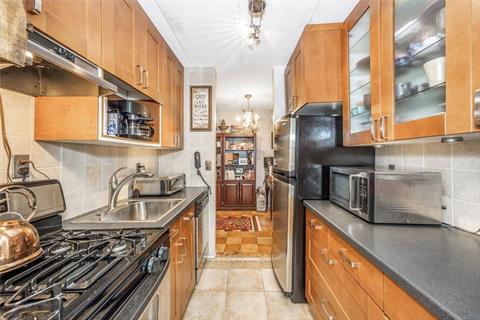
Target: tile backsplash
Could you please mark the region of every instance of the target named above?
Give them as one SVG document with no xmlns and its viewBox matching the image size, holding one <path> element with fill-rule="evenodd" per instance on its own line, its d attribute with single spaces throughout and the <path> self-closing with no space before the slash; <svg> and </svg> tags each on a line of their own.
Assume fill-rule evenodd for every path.
<svg viewBox="0 0 480 320">
<path fill-rule="evenodd" d="M 480 227 L 480 140 L 471 140 L 453 144 L 435 143 L 423 143 L 399 145 L 389 145 L 376 150 L 376 167 L 384 168 L 394 164 L 396 169 L 405 170 L 420 170 L 441 172 L 442 176 L 442 205 L 447 206 L 443 211 L 443 221 L 448 224 L 471 231 L 477 231 Z"/>
<path fill-rule="evenodd" d="M 12 154 L 29 154 L 38 169 L 46 174 L 51 178 L 55 178 L 61 181 L 67 205 L 67 210 L 64 214 L 65 219 L 102 206 L 107 205 L 107 189 L 109 177 L 114 170 L 122 166 L 127 166 L 130 171 L 134 170 L 137 162 L 143 163 L 149 171 L 158 172 L 158 151 L 154 149 L 133 148 L 91 145 L 63 143 L 37 142 L 33 140 L 34 130 L 34 97 L 6 90 L 0 90 L 5 113 L 6 131 L 11 148 Z M 6 183 L 6 176 L 7 160 L 3 146 L 0 146 L 0 183 Z M 37 180 L 42 178 L 33 171 L 31 176 Z M 126 187 L 123 191 L 123 198 L 127 193 Z"/>
</svg>

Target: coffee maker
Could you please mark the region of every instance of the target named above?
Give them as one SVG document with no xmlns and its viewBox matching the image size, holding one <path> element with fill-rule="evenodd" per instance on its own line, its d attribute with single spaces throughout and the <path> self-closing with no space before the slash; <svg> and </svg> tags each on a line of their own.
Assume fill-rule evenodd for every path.
<svg viewBox="0 0 480 320">
<path fill-rule="evenodd" d="M 115 100 L 111 101 L 108 101 L 107 126 L 107 134 L 121 137 L 140 140 L 151 141 L 154 134 L 154 129 L 152 125 L 153 120 L 150 116 L 148 108 L 141 104 L 135 101 L 125 100 Z"/>
</svg>

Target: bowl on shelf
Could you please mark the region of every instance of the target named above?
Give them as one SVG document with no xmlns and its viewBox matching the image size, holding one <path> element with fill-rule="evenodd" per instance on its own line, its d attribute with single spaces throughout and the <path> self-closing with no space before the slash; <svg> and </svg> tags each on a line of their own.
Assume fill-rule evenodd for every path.
<svg viewBox="0 0 480 320">
<path fill-rule="evenodd" d="M 433 87 L 442 83 L 445 82 L 445 57 L 440 57 L 426 62 L 423 66 L 426 75 L 429 87 Z"/>
</svg>

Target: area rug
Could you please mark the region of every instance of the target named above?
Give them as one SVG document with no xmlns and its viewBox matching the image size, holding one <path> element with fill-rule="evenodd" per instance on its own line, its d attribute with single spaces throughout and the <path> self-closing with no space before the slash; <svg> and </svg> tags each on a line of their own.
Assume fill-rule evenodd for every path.
<svg viewBox="0 0 480 320">
<path fill-rule="evenodd" d="M 259 221 L 253 216 L 216 216 L 216 229 L 226 231 L 240 231 L 244 232 L 253 231 L 259 231 Z"/>
</svg>

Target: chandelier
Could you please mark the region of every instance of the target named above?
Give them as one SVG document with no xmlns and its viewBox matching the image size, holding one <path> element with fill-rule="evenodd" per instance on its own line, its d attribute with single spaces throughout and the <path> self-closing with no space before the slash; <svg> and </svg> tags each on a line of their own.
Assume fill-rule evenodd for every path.
<svg viewBox="0 0 480 320">
<path fill-rule="evenodd" d="M 261 25 L 262 19 L 266 5 L 265 0 L 249 0 L 248 6 L 250 18 L 250 24 L 248 36 L 250 44 L 252 45 L 260 42 Z"/>
<path fill-rule="evenodd" d="M 236 118 L 237 127 L 242 130 L 243 133 L 248 134 L 254 134 L 258 126 L 259 115 L 253 112 L 253 110 L 250 105 L 250 98 L 253 96 L 250 94 L 245 94 L 245 98 L 247 101 L 247 105 L 246 109 L 243 109 L 243 118 L 237 117 Z"/>
</svg>

